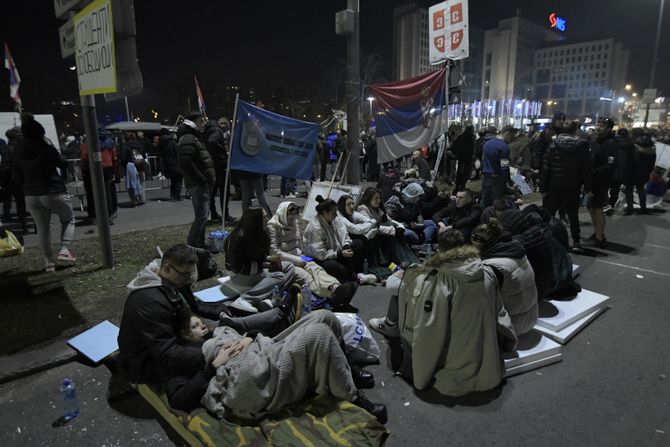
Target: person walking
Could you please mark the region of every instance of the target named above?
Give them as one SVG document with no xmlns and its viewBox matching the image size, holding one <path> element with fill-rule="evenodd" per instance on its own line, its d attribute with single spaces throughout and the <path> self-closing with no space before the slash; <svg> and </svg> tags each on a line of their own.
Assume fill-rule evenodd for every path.
<svg viewBox="0 0 670 447">
<path fill-rule="evenodd" d="M 194 211 L 194 220 L 190 228 L 187 241 L 188 245 L 199 248 L 206 248 L 205 241 L 205 232 L 208 215 L 210 199 L 210 188 L 215 184 L 216 178 L 212 160 L 206 148 L 201 139 L 206 121 L 205 116 L 199 112 L 190 112 L 178 129 L 178 153 L 186 187 L 190 194 Z"/>
<path fill-rule="evenodd" d="M 631 130 L 631 135 L 636 151 L 634 155 L 634 170 L 630 187 L 626 186 L 626 191 L 627 211 L 633 209 L 633 185 L 636 189 L 639 201 L 640 213 L 644 214 L 648 214 L 646 199 L 646 193 L 645 186 L 649 179 L 650 175 L 654 169 L 656 162 L 656 150 L 655 145 L 650 135 L 641 128 L 635 128 Z"/>
<path fill-rule="evenodd" d="M 4 191 L 3 210 L 2 221 L 9 222 L 11 218 L 12 197 L 16 205 L 17 216 L 21 225 L 23 234 L 28 234 L 26 204 L 22 186 L 14 174 L 15 155 L 22 139 L 21 128 L 15 127 L 6 131 L 5 134 L 8 140 L 6 144 L 0 146 L 0 188 Z"/>
<path fill-rule="evenodd" d="M 483 175 L 481 195 L 481 207 L 485 208 L 491 205 L 495 199 L 505 196 L 506 187 L 510 182 L 510 173 L 509 169 L 510 161 L 510 150 L 508 144 L 512 137 L 514 128 L 510 126 L 506 126 L 503 130 L 503 139 L 496 138 L 496 131 L 495 127 L 488 128 L 485 137 L 485 143 L 483 147 L 482 162 L 482 171 Z"/>
<path fill-rule="evenodd" d="M 615 161 L 617 153 L 617 142 L 614 137 L 612 130 L 614 124 L 612 120 L 608 118 L 602 118 L 598 120 L 596 127 L 596 133 L 591 139 L 590 144 L 593 163 L 593 196 L 588 207 L 592 220 L 594 228 L 594 234 L 587 240 L 594 243 L 597 247 L 602 248 L 606 242 L 605 233 L 605 216 L 604 209 L 608 202 L 608 193 L 615 169 Z M 624 170 L 626 163 L 622 160 Z M 616 194 L 618 199 L 618 191 L 619 187 L 618 185 Z"/>
<path fill-rule="evenodd" d="M 55 272 L 55 266 L 51 238 L 51 215 L 56 213 L 61 223 L 61 234 L 60 249 L 56 258 L 61 261 L 72 262 L 76 261 L 75 256 L 68 249 L 73 237 L 75 228 L 75 218 L 63 177 L 67 168 L 67 162 L 56 148 L 45 139 L 45 131 L 42 125 L 30 114 L 23 114 L 21 129 L 24 138 L 22 146 L 16 155 L 15 172 L 23 187 L 27 207 L 31 214 L 35 223 L 39 240 L 39 245 L 45 260 L 45 268 L 47 272 Z"/>
</svg>

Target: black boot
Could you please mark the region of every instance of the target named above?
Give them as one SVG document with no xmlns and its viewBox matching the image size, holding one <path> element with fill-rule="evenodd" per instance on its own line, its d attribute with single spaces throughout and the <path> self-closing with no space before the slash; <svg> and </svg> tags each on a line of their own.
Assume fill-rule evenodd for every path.
<svg viewBox="0 0 670 447">
<path fill-rule="evenodd" d="M 386 407 L 382 404 L 375 404 L 369 401 L 366 397 L 361 390 L 357 390 L 355 399 L 354 399 L 353 403 L 367 411 L 374 416 L 381 424 L 385 424 L 387 421 L 387 411 Z"/>
<path fill-rule="evenodd" d="M 357 366 L 351 366 L 352 377 L 354 381 L 354 383 L 358 389 L 370 389 L 374 387 L 375 383 L 373 374 Z"/>
</svg>

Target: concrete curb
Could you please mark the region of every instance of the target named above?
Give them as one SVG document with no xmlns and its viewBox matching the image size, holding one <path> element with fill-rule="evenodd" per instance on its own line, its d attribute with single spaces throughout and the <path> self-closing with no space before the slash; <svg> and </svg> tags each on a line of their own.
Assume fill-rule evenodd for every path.
<svg viewBox="0 0 670 447">
<path fill-rule="evenodd" d="M 58 339 L 50 343 L 37 348 L 19 352 L 8 356 L 0 357 L 0 385 L 41 372 L 72 361 L 77 357 L 77 352 L 71 348 L 66 343 L 66 339 Z"/>
</svg>

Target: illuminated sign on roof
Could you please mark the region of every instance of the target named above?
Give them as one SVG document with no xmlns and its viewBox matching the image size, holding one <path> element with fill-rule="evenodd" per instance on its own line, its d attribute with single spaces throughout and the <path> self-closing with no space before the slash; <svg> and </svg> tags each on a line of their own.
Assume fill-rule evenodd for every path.
<svg viewBox="0 0 670 447">
<path fill-rule="evenodd" d="M 564 32 L 566 28 L 566 20 L 560 17 L 554 12 L 552 12 L 549 16 L 550 27 L 559 30 L 559 31 Z"/>
</svg>

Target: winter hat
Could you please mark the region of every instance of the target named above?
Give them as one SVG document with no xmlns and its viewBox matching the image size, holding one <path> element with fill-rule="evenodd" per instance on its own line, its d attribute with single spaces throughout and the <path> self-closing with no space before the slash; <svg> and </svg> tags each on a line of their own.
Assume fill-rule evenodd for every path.
<svg viewBox="0 0 670 447">
<path fill-rule="evenodd" d="M 411 183 L 402 190 L 403 197 L 406 202 L 410 203 L 414 203 L 420 200 L 423 195 L 424 195 L 424 191 L 422 187 L 417 183 Z"/>
<path fill-rule="evenodd" d="M 24 120 L 21 126 L 21 131 L 24 137 L 31 140 L 41 140 L 45 134 L 45 130 L 41 124 L 32 118 Z"/>
</svg>

